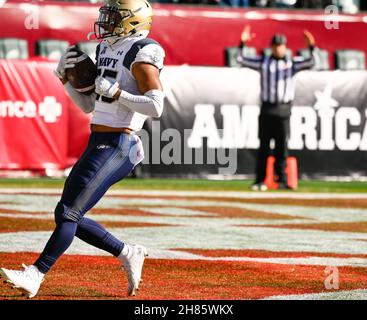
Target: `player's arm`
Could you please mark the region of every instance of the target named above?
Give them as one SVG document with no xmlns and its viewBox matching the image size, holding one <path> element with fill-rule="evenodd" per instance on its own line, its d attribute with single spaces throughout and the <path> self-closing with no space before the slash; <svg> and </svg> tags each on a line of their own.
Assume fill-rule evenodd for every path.
<svg viewBox="0 0 367 320">
<path fill-rule="evenodd" d="M 90 113 L 94 111 L 96 98 L 96 94 L 94 93 L 87 95 L 80 93 L 73 88 L 69 82 L 68 82 L 64 84 L 64 88 L 66 92 L 67 92 L 74 103 L 76 105 L 85 113 Z"/>
<path fill-rule="evenodd" d="M 164 54 L 163 49 L 156 45 L 151 45 L 151 47 L 147 46 L 140 50 L 130 68 L 131 73 L 136 80 L 138 89 L 140 94 L 136 95 L 130 93 L 120 88 L 118 82 L 112 83 L 107 79 L 99 76 L 96 80 L 96 91 L 97 93 L 107 97 L 113 98 L 123 105 L 136 112 L 152 117 L 160 117 L 163 111 L 164 97 L 163 89 L 159 77 L 160 71 L 163 66 L 163 62 Z"/>
<path fill-rule="evenodd" d="M 67 49 L 67 50 L 62 56 L 54 73 L 60 80 L 64 86 L 65 91 L 67 92 L 72 100 L 83 112 L 88 113 L 92 112 L 94 110 L 94 106 L 96 98 L 96 94 L 93 93 L 89 96 L 80 93 L 74 89 L 68 81 L 66 75 L 66 69 L 75 67 L 75 63 L 77 63 L 75 56 L 78 53 L 75 51 L 69 51 L 74 47 L 72 46 Z"/>
<path fill-rule="evenodd" d="M 117 100 L 128 107 L 132 110 L 151 117 L 160 117 L 163 111 L 163 103 L 164 97 L 163 88 L 159 78 L 159 70 L 153 65 L 143 62 L 136 62 L 132 68 L 132 73 L 137 82 L 138 89 L 141 95 L 133 95 L 120 89 L 116 93 L 113 98 Z"/>
<path fill-rule="evenodd" d="M 293 60 L 293 67 L 295 72 L 298 72 L 304 70 L 311 69 L 315 64 L 314 52 L 315 46 L 315 40 L 313 36 L 309 31 L 305 30 L 304 32 L 304 36 L 306 41 L 306 43 L 310 51 L 310 58 L 296 57 Z"/>
<path fill-rule="evenodd" d="M 241 35 L 241 39 L 239 47 L 238 46 L 237 62 L 241 64 L 242 66 L 250 68 L 254 70 L 260 70 L 262 62 L 262 58 L 260 57 L 253 57 L 251 58 L 243 56 L 242 51 L 243 53 L 243 49 L 246 45 L 246 43 L 255 37 L 255 34 L 251 33 L 251 29 L 249 25 L 247 25 L 243 30 Z"/>
</svg>

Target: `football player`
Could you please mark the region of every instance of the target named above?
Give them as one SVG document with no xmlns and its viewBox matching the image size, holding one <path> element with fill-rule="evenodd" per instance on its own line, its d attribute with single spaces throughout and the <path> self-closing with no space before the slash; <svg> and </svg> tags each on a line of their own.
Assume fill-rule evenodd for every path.
<svg viewBox="0 0 367 320">
<path fill-rule="evenodd" d="M 71 244 L 75 236 L 91 245 L 111 253 L 121 261 L 128 278 L 128 295 L 134 295 L 139 286 L 144 260 L 147 255 L 147 249 L 141 245 L 132 245 L 118 239 L 96 222 L 84 216 L 101 198 L 111 185 L 126 177 L 143 158 L 142 140 L 134 133 L 141 129 L 147 117 L 161 117 L 164 97 L 162 86 L 159 77 L 160 71 L 163 67 L 164 51 L 157 42 L 147 37 L 152 24 L 152 7 L 146 0 L 112 0 L 99 9 L 99 17 L 95 25 L 95 37 L 101 40 L 96 52 L 96 63 L 99 75 L 95 81 L 95 93 L 89 96 L 81 94 L 71 86 L 66 77 L 66 68 L 73 68 L 78 61 L 73 50 L 68 49 L 61 59 L 55 71 L 73 101 L 86 113 L 94 112 L 91 122 L 91 133 L 87 148 L 73 168 L 65 183 L 61 198 L 55 209 L 56 227 L 39 258 L 30 266 L 23 265 L 24 269 L 20 271 L 1 268 L 0 273 L 10 283 L 32 297 L 36 295 L 45 276 L 50 269 Z"/>
</svg>

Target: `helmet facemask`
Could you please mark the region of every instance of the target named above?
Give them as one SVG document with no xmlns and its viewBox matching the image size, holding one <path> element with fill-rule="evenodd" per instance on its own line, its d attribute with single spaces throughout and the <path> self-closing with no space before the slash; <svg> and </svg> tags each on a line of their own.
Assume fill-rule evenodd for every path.
<svg viewBox="0 0 367 320">
<path fill-rule="evenodd" d="M 111 37 L 115 36 L 119 36 L 124 33 L 124 31 L 121 25 L 123 18 L 120 13 L 117 7 L 111 6 L 102 6 L 99 11 L 100 12 L 98 20 L 94 25 L 94 29 L 97 39 L 102 39 Z M 126 15 L 125 19 L 128 17 Z"/>
</svg>

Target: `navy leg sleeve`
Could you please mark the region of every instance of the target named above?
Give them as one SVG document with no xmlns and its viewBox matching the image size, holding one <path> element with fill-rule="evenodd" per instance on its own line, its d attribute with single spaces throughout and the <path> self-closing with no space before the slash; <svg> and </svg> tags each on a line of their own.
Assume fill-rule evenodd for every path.
<svg viewBox="0 0 367 320">
<path fill-rule="evenodd" d="M 51 267 L 61 255 L 65 252 L 72 242 L 76 232 L 77 226 L 77 222 L 68 221 L 64 222 L 56 225 L 56 227 L 48 242 L 47 243 L 45 248 L 40 256 L 36 262 L 34 263 L 42 273 L 47 273 Z"/>
<path fill-rule="evenodd" d="M 129 154 L 138 141 L 136 137 L 118 133 L 97 134 L 92 133 L 88 147 L 80 159 L 73 168 L 68 178 L 65 183 L 64 190 L 60 201 L 55 211 L 55 218 L 57 226 L 40 257 L 35 264 L 41 272 L 46 273 L 56 261 L 65 251 L 70 245 L 75 235 L 84 241 L 88 243 L 112 254 L 118 256 L 123 247 L 123 243 L 108 232 L 100 225 L 92 220 L 83 217 L 85 213 L 93 207 L 105 193 L 111 185 L 122 179 L 128 175 L 136 164 L 135 160 L 141 160 Z"/>
<path fill-rule="evenodd" d="M 116 257 L 120 254 L 123 248 L 123 244 L 120 240 L 116 238 L 99 224 L 95 221 L 91 219 L 84 217 L 79 223 L 76 232 L 76 236 L 87 243 L 93 246 L 108 252 Z"/>
</svg>

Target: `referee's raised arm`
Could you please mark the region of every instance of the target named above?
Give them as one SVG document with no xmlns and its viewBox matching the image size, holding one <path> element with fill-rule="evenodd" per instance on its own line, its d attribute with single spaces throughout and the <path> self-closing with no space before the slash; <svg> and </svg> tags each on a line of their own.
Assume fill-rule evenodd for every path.
<svg viewBox="0 0 367 320">
<path fill-rule="evenodd" d="M 297 57 L 293 58 L 293 68 L 295 73 L 304 70 L 311 69 L 315 64 L 314 52 L 315 46 L 315 39 L 314 37 L 309 31 L 305 30 L 304 33 L 305 40 L 308 47 L 310 51 L 310 56 L 309 58 Z"/>
<path fill-rule="evenodd" d="M 242 52 L 243 52 L 243 48 L 245 47 L 247 42 L 254 38 L 256 35 L 253 33 L 251 33 L 251 27 L 248 25 L 246 25 L 241 34 L 241 41 L 240 41 L 238 53 L 237 58 L 237 62 L 241 64 L 242 66 L 250 68 L 257 71 L 260 70 L 262 61 L 262 57 L 259 56 L 255 57 L 245 57 Z"/>
</svg>

